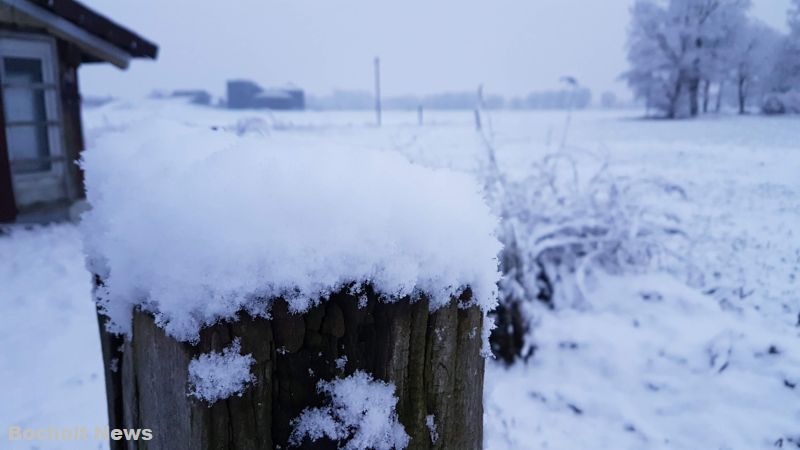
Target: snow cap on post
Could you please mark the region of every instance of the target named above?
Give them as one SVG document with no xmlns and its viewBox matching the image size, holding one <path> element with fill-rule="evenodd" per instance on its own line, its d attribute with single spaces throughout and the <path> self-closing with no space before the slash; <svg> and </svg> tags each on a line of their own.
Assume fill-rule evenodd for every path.
<svg viewBox="0 0 800 450">
<path fill-rule="evenodd" d="M 241 311 L 267 316 L 272 298 L 284 297 L 293 313 L 303 312 L 337 290 L 368 284 L 388 301 L 421 295 L 429 297 L 432 310 L 443 306 L 467 287 L 471 287 L 474 302 L 485 312 L 494 307 L 499 276 L 496 257 L 501 246 L 494 235 L 496 220 L 485 203 L 477 183 L 467 175 L 417 166 L 395 153 L 344 148 L 318 134 L 277 133 L 239 136 L 230 131 L 153 119 L 99 136 L 84 156 L 88 200 L 92 209 L 84 215 L 82 226 L 90 268 L 105 281 L 98 293 L 99 306 L 110 319 L 111 331 L 129 333 L 132 310 L 136 305 L 152 313 L 168 334 L 182 341 L 196 341 L 200 327 L 233 318 Z"/>
</svg>

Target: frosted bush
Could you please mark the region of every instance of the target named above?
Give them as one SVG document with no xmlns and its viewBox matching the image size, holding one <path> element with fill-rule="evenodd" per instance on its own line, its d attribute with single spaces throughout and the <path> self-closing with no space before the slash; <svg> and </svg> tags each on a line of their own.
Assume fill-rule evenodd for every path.
<svg viewBox="0 0 800 450">
<path fill-rule="evenodd" d="M 612 173 L 602 159 L 587 153 L 574 152 L 548 155 L 534 165 L 530 175 L 514 180 L 499 176 L 491 186 L 495 206 L 502 218 L 500 238 L 505 243 L 501 258 L 504 276 L 501 282 L 501 302 L 497 312 L 498 329 L 495 333 L 494 351 L 510 361 L 519 353 L 526 356 L 533 349 L 527 333 L 533 319 L 529 311 L 531 302 L 540 301 L 554 307 L 580 307 L 585 300 L 586 285 L 597 272 L 609 274 L 640 273 L 656 267 L 662 268 L 683 266 L 674 250 L 688 243 L 683 228 L 682 211 L 686 195 L 681 187 L 661 179 L 618 176 Z"/>
<path fill-rule="evenodd" d="M 762 113 L 769 115 L 796 114 L 800 114 L 800 90 L 791 90 L 784 93 L 773 93 L 766 95 L 762 104 Z"/>
<path fill-rule="evenodd" d="M 314 133 L 243 133 L 222 127 L 194 126 L 163 120 L 149 120 L 98 136 L 84 156 L 88 200 L 92 208 L 84 217 L 82 225 L 91 270 L 104 278 L 104 287 L 98 290 L 98 305 L 111 320 L 110 331 L 128 333 L 135 305 L 154 314 L 158 324 L 177 340 L 196 341 L 200 327 L 225 319 L 235 319 L 240 310 L 268 318 L 271 299 L 285 297 L 292 312 L 303 312 L 336 291 L 355 285 L 369 284 L 388 301 L 423 293 L 430 297 L 432 310 L 441 307 L 468 285 L 484 313 L 496 305 L 499 243 L 494 234 L 497 223 L 473 179 L 464 174 L 415 166 L 396 153 L 351 149 Z"/>
<path fill-rule="evenodd" d="M 395 409 L 398 401 L 394 385 L 375 380 L 365 372 L 358 371 L 348 377 L 327 382 L 319 381 L 317 389 L 329 399 L 328 406 L 305 409 L 298 418 L 293 421 L 293 431 L 290 437 L 290 446 L 300 446 L 305 438 L 314 441 L 325 438 L 340 442 L 342 448 L 348 450 L 373 449 L 377 450 L 404 449 L 408 444 L 410 439 L 399 420 Z"/>
<path fill-rule="evenodd" d="M 189 395 L 212 404 L 219 400 L 225 399 L 234 395 L 241 395 L 248 385 L 254 382 L 255 378 L 250 369 L 255 362 L 251 354 L 241 355 L 240 341 L 237 339 L 220 353 L 212 352 L 200 355 L 189 363 Z"/>
</svg>

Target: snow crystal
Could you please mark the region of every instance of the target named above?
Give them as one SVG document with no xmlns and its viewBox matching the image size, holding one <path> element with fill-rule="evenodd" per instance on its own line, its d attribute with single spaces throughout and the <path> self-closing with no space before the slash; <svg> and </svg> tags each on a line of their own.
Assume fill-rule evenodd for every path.
<svg viewBox="0 0 800 450">
<path fill-rule="evenodd" d="M 304 135 L 284 133 L 239 135 L 227 130 L 153 118 L 93 137 L 93 145 L 84 155 L 88 200 L 92 208 L 83 217 L 82 227 L 90 269 L 104 278 L 105 287 L 98 291 L 98 305 L 111 318 L 111 331 L 128 333 L 133 308 L 137 305 L 152 313 L 171 336 L 186 341 L 196 341 L 200 327 L 225 319 L 234 319 L 239 311 L 268 316 L 270 298 L 285 297 L 293 312 L 303 312 L 331 293 L 353 284 L 368 283 L 390 301 L 423 293 L 431 297 L 431 309 L 440 308 L 467 286 L 471 287 L 477 304 L 486 312 L 495 306 L 499 243 L 494 235 L 496 220 L 485 203 L 478 184 L 470 176 L 445 169 L 432 169 L 412 164 L 402 156 L 392 152 L 354 148 L 312 133 Z"/>
<path fill-rule="evenodd" d="M 426 425 L 429 431 L 430 435 L 431 442 L 435 444 L 438 441 L 439 437 L 436 424 L 434 415 L 426 415 Z"/>
<path fill-rule="evenodd" d="M 237 394 L 241 396 L 246 387 L 255 381 L 255 376 L 251 373 L 250 368 L 255 361 L 251 354 L 241 355 L 241 348 L 239 339 L 235 339 L 232 344 L 220 353 L 212 352 L 201 355 L 190 362 L 189 371 L 190 396 L 206 401 L 210 404 Z"/>
<path fill-rule="evenodd" d="M 346 355 L 344 355 L 335 360 L 335 365 L 338 370 L 343 370 L 345 367 L 347 363 L 348 359 Z"/>
<path fill-rule="evenodd" d="M 314 441 L 324 437 L 338 441 L 347 441 L 342 449 L 349 450 L 374 449 L 378 450 L 403 449 L 409 444 L 409 437 L 400 423 L 395 409 L 398 401 L 395 395 L 395 385 L 375 380 L 365 372 L 358 371 L 349 377 L 328 382 L 322 381 L 318 382 L 318 390 L 330 399 L 330 405 L 319 408 L 307 408 L 293 423 L 294 428 L 289 443 L 298 446 L 307 438 Z"/>
</svg>

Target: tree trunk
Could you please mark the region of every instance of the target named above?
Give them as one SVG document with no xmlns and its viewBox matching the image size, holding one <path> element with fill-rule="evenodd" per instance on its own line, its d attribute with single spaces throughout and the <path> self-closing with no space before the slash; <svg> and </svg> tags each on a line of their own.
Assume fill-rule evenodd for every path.
<svg viewBox="0 0 800 450">
<path fill-rule="evenodd" d="M 710 100 L 710 90 L 711 82 L 708 78 L 704 81 L 703 96 L 703 113 L 706 114 L 708 113 Z"/>
<path fill-rule="evenodd" d="M 682 77 L 676 83 L 673 94 L 669 100 L 669 105 L 667 113 L 667 119 L 673 119 L 677 117 L 677 110 L 679 103 L 683 86 Z"/>
<path fill-rule="evenodd" d="M 715 108 L 715 112 L 719 113 L 721 111 L 722 101 L 724 91 L 724 87 L 725 85 L 724 81 L 720 81 L 718 89 Z"/>
<path fill-rule="evenodd" d="M 690 112 L 691 117 L 696 117 L 699 113 L 699 98 L 700 78 L 694 77 L 689 80 L 689 90 Z"/>
<path fill-rule="evenodd" d="M 408 449 L 480 449 L 482 445 L 482 402 L 484 359 L 480 354 L 482 314 L 477 307 L 463 307 L 472 295 L 468 291 L 447 306 L 430 313 L 426 299 L 412 303 L 406 299 L 393 303 L 382 303 L 374 293 L 367 293 L 367 304 L 359 304 L 359 298 L 342 291 L 301 316 L 290 314 L 286 303 L 280 299 L 272 306 L 272 320 L 243 316 L 238 322 L 218 324 L 201 330 L 199 345 L 194 346 L 171 339 L 155 324 L 152 316 L 139 310 L 134 313 L 132 339 L 124 341 L 118 355 L 107 352 L 105 343 L 112 337 L 103 330 L 104 358 L 110 369 L 106 371 L 111 428 L 150 428 L 154 433 L 151 441 L 111 441 L 111 449 L 203 450 L 208 449 L 286 449 L 293 419 L 308 407 L 322 406 L 323 400 L 316 389 L 317 380 L 329 380 L 361 370 L 396 386 L 398 417 L 411 438 Z M 187 396 L 188 365 L 200 353 L 223 350 L 236 338 L 240 339 L 242 354 L 252 354 L 255 360 L 251 370 L 257 381 L 239 397 L 235 396 L 210 405 Z M 337 449 L 337 444 L 326 439 L 312 443 L 306 440 L 300 448 L 315 449 Z M 434 415 L 439 438 L 434 443 L 425 421 L 428 415 Z M 346 364 L 341 370 L 337 368 L 336 359 L 346 357 Z"/>
<path fill-rule="evenodd" d="M 695 117 L 699 115 L 700 107 L 699 101 L 700 93 L 700 87 L 702 75 L 701 67 L 702 67 L 700 56 L 702 54 L 702 50 L 704 46 L 704 42 L 702 38 L 698 37 L 695 41 L 694 45 L 698 56 L 695 58 L 689 79 L 690 112 L 691 117 Z"/>
<path fill-rule="evenodd" d="M 743 116 L 746 112 L 747 90 L 747 79 L 744 77 L 739 77 L 737 85 L 738 89 L 738 94 L 739 114 Z"/>
</svg>

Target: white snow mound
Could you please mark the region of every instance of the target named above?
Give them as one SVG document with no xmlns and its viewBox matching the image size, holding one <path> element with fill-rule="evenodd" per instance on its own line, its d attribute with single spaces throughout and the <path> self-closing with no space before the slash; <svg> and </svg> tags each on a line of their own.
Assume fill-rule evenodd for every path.
<svg viewBox="0 0 800 450">
<path fill-rule="evenodd" d="M 417 166 L 395 153 L 343 147 L 322 134 L 237 136 L 234 132 L 154 118 L 97 136 L 84 158 L 88 199 L 92 209 L 84 215 L 82 226 L 90 269 L 104 278 L 104 288 L 98 292 L 98 303 L 111 320 L 111 331 L 128 333 L 132 311 L 136 305 L 154 313 L 159 324 L 173 337 L 187 341 L 196 341 L 200 327 L 225 319 L 234 319 L 240 310 L 268 317 L 270 299 L 285 297 L 293 312 L 303 312 L 331 293 L 352 284 L 369 283 L 390 301 L 423 293 L 430 297 L 432 310 L 442 306 L 466 286 L 471 286 L 476 303 L 486 312 L 495 305 L 499 243 L 494 235 L 496 220 L 485 203 L 477 183 L 467 175 Z"/>
</svg>

